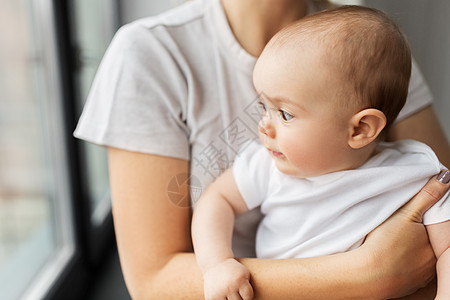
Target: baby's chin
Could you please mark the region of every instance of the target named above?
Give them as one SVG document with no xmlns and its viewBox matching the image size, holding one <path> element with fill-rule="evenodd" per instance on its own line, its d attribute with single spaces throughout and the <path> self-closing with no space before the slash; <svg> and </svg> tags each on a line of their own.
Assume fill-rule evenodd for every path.
<svg viewBox="0 0 450 300">
<path fill-rule="evenodd" d="M 279 171 L 287 175 L 302 179 L 314 176 L 318 176 L 308 172 L 305 172 L 305 170 L 301 170 L 290 165 L 285 161 L 281 162 L 276 162 L 276 166 Z"/>
<path fill-rule="evenodd" d="M 282 173 L 286 174 L 287 175 L 301 179 L 311 178 L 316 177 L 330 173 L 332 173 L 335 171 L 325 170 L 307 170 L 295 167 L 289 164 L 288 161 L 277 161 L 276 164 L 277 169 Z"/>
</svg>

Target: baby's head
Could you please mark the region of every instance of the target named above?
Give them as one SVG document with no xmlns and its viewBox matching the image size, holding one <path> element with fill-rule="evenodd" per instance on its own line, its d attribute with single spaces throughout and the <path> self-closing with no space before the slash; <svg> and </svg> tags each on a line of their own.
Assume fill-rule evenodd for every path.
<svg viewBox="0 0 450 300">
<path fill-rule="evenodd" d="M 255 87 L 260 94 L 267 113 L 260 123 L 260 131 L 263 142 L 272 152 L 281 170 L 301 176 L 313 176 L 334 171 L 358 167 L 372 154 L 379 136 L 395 119 L 406 100 L 411 69 L 411 55 L 407 41 L 396 25 L 382 12 L 369 8 L 354 6 L 345 6 L 306 17 L 282 30 L 272 38 L 262 53 L 256 64 L 253 76 Z M 288 163 L 294 167 L 307 165 L 312 170 L 289 170 Z M 280 118 L 272 118 L 276 110 Z M 277 133 L 276 137 L 272 137 L 270 133 Z M 317 161 L 314 156 L 322 156 Z M 286 164 L 284 169 L 281 157 Z"/>
</svg>

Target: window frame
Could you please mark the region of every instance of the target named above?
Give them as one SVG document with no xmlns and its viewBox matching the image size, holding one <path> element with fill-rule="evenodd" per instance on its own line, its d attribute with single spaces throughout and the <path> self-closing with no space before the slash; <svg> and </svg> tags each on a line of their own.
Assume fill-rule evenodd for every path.
<svg viewBox="0 0 450 300">
<path fill-rule="evenodd" d="M 67 267 L 65 271 L 49 290 L 46 299 L 81 299 L 85 294 L 95 274 L 95 270 L 102 264 L 104 253 L 115 246 L 114 232 L 111 209 L 105 216 L 103 222 L 97 226 L 93 226 L 91 219 L 92 212 L 88 184 L 83 166 L 86 166 L 86 155 L 83 148 L 82 141 L 73 138 L 73 132 L 78 121 L 79 102 L 77 98 L 79 94 L 76 78 L 76 71 L 78 67 L 78 54 L 76 42 L 74 38 L 74 17 L 71 8 L 70 0 L 47 0 L 53 2 L 53 15 L 55 23 L 58 46 L 58 58 L 61 77 L 63 114 L 66 126 L 64 127 L 67 147 L 71 191 L 73 202 L 73 212 L 75 223 L 75 232 L 77 243 L 77 250 L 73 260 Z M 118 15 L 119 7 L 118 0 L 115 0 L 116 5 L 115 9 Z"/>
</svg>

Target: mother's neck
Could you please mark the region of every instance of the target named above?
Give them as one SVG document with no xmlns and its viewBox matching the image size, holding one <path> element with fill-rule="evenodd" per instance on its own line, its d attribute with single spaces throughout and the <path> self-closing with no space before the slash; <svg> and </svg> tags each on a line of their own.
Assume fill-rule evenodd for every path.
<svg viewBox="0 0 450 300">
<path fill-rule="evenodd" d="M 307 0 L 221 0 L 225 13 L 232 31 L 237 40 L 246 51 L 255 57 L 259 56 L 265 46 L 272 36 L 284 27 L 294 21 L 303 17 L 307 14 Z"/>
</svg>

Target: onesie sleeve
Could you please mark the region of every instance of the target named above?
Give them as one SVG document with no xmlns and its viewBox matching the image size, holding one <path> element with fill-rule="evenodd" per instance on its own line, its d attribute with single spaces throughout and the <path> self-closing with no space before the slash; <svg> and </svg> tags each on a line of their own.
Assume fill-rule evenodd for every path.
<svg viewBox="0 0 450 300">
<path fill-rule="evenodd" d="M 110 146 L 127 150 L 169 156 L 189 160 L 189 131 L 186 125 L 185 115 L 187 96 L 187 84 L 182 72 L 170 48 L 166 46 L 159 32 L 163 30 L 162 26 L 149 27 L 136 22 L 124 26 L 117 32 L 103 58 L 96 75 L 83 111 L 74 134 L 78 138 L 101 145 Z"/>
<path fill-rule="evenodd" d="M 433 100 L 433 97 L 429 88 L 414 58 L 412 58 L 412 62 L 411 77 L 409 87 L 408 94 L 406 102 L 404 106 L 397 117 L 396 122 L 404 119 L 426 107 L 432 104 Z"/>
<path fill-rule="evenodd" d="M 256 142 L 251 142 L 250 144 L 240 151 L 235 160 L 233 166 L 233 175 L 237 186 L 249 210 L 259 206 L 267 196 L 270 176 L 273 169 L 273 161 L 268 154 L 266 149 L 260 144 Z"/>
</svg>

